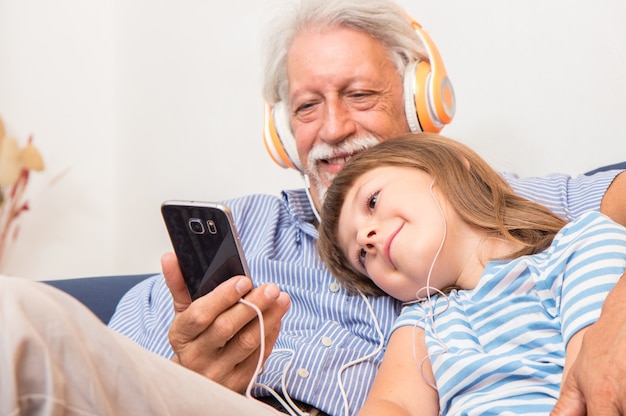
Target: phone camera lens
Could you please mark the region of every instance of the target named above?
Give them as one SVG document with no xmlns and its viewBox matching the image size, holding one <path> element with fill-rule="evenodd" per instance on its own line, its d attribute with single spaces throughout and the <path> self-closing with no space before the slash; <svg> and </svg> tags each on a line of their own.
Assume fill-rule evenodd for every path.
<svg viewBox="0 0 626 416">
<path fill-rule="evenodd" d="M 192 232 L 196 234 L 203 234 L 205 231 L 204 226 L 201 220 L 197 218 L 190 218 L 189 221 L 189 227 Z"/>
<path fill-rule="evenodd" d="M 212 220 L 207 220 L 207 227 L 210 234 L 216 234 L 217 232 L 217 227 L 216 223 Z"/>
</svg>

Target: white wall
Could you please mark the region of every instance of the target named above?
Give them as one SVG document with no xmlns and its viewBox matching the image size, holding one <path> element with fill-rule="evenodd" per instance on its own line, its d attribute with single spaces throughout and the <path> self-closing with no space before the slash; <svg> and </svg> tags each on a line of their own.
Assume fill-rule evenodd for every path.
<svg viewBox="0 0 626 416">
<path fill-rule="evenodd" d="M 23 140 L 32 133 L 45 158 L 47 170 L 33 176 L 28 196 L 32 210 L 22 217 L 19 239 L 10 247 L 3 273 L 41 279 L 159 271 L 159 255 L 170 247 L 159 213 L 160 202 L 169 198 L 217 200 L 254 192 L 277 193 L 280 189 L 300 186 L 298 174 L 277 168 L 265 153 L 261 138 L 262 114 L 260 91 L 260 36 L 278 0 L 225 2 L 146 0 L 109 1 L 79 0 L 0 0 L 0 112 L 10 133 Z M 574 174 L 626 159 L 626 141 L 622 136 L 621 112 L 626 111 L 626 78 L 622 74 L 626 61 L 626 26 L 619 21 L 626 15 L 626 3 L 620 0 L 551 0 L 500 1 L 496 0 L 403 0 L 399 2 L 431 34 L 440 49 L 457 93 L 457 117 L 443 133 L 469 143 L 499 168 L 535 176 L 555 171 Z"/>
</svg>

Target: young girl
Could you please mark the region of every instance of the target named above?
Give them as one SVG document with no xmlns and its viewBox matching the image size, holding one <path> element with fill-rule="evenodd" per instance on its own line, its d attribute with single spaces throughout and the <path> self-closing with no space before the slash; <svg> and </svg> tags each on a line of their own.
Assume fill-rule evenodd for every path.
<svg viewBox="0 0 626 416">
<path fill-rule="evenodd" d="M 482 158 L 461 143 L 433 134 L 411 134 L 382 143 L 354 158 L 338 175 L 326 194 L 320 229 L 319 247 L 322 258 L 347 289 L 373 295 L 388 294 L 406 302 L 387 345 L 382 365 L 361 414 L 478 414 L 548 414 L 557 400 L 561 379 L 577 356 L 585 328 L 597 320 L 603 301 L 626 267 L 626 229 L 593 211 L 568 224 L 546 208 L 515 195 L 506 182 Z"/>
</svg>

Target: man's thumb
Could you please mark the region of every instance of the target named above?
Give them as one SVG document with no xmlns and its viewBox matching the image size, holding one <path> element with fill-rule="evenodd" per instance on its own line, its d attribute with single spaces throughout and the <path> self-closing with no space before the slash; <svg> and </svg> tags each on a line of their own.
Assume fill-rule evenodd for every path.
<svg viewBox="0 0 626 416">
<path fill-rule="evenodd" d="M 554 408 L 550 414 L 550 416 L 586 416 L 586 403 L 584 398 L 577 386 L 573 377 L 568 377 L 564 382 L 562 386 L 560 396 Z"/>
</svg>

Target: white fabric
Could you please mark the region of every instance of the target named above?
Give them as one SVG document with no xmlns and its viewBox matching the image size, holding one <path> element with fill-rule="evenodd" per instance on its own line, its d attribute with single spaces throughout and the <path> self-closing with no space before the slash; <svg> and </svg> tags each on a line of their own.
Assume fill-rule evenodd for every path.
<svg viewBox="0 0 626 416">
<path fill-rule="evenodd" d="M 16 278 L 1 277 L 0 282 L 0 415 L 112 415 L 273 415 L 277 413 L 265 405 L 231 391 L 162 357 L 148 351 L 103 325 L 98 318 L 72 297 L 45 284 Z"/>
</svg>

